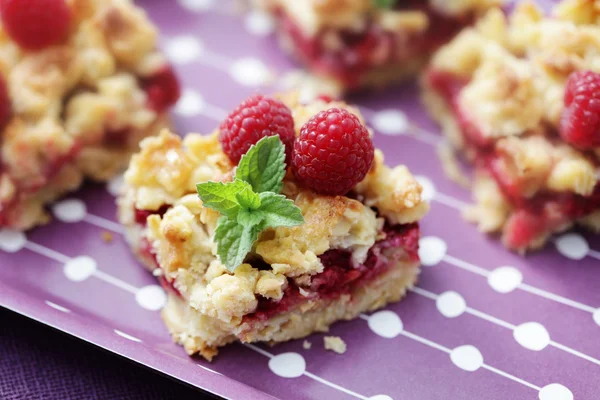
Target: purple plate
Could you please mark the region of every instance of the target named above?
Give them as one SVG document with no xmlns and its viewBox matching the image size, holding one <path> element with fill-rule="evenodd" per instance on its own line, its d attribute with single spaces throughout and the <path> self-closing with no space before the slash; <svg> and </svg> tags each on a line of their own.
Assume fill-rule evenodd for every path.
<svg viewBox="0 0 600 400">
<path fill-rule="evenodd" d="M 272 347 L 235 344 L 225 348 L 213 363 L 187 356 L 182 348 L 173 344 L 157 313 L 166 297 L 152 276 L 145 272 L 131 256 L 115 218 L 114 192 L 120 184 L 118 179 L 105 186 L 90 186 L 53 206 L 55 222 L 25 234 L 0 230 L 0 304 L 6 307 L 181 380 L 227 398 L 260 399 L 272 398 L 293 399 L 528 399 L 559 400 L 600 398 L 600 239 L 586 233 L 569 233 L 558 237 L 545 250 L 523 258 L 504 250 L 497 242 L 482 235 L 460 218 L 460 212 L 470 195 L 445 178 L 435 154 L 435 146 L 441 139 L 437 129 L 421 108 L 415 86 L 408 85 L 402 88 L 355 98 L 374 130 L 376 146 L 385 150 L 388 164 L 406 163 L 424 185 L 433 207 L 422 224 L 421 254 L 424 264 L 418 286 L 401 302 L 369 316 L 334 325 L 329 334 L 342 337 L 349 349 L 343 356 L 323 350 L 323 335 L 311 335 L 312 348 L 306 351 L 299 340 Z M 232 3 L 213 0 L 147 1 L 141 3 L 163 31 L 162 44 L 183 79 L 184 94 L 174 113 L 178 132 L 211 132 L 226 112 L 250 94 L 259 90 L 271 91 L 292 66 L 279 52 L 270 34 L 272 25 L 262 14 L 239 15 Z M 108 244 L 101 238 L 104 231 L 112 232 L 113 240 Z"/>
</svg>

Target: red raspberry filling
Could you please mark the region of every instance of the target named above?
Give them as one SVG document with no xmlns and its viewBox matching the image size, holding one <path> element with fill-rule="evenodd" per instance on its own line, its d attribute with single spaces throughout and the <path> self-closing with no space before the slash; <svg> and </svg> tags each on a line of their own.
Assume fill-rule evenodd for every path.
<svg viewBox="0 0 600 400">
<path fill-rule="evenodd" d="M 148 99 L 148 107 L 160 114 L 169 108 L 175 104 L 181 95 L 181 91 L 178 79 L 172 67 L 170 66 L 165 66 L 151 77 L 142 79 L 141 84 L 144 90 L 146 91 Z"/>
<path fill-rule="evenodd" d="M 345 109 L 332 108 L 320 112 L 308 120 L 301 129 L 300 134 L 294 145 L 294 151 L 292 155 L 292 169 L 298 181 L 318 193 L 328 195 L 343 195 L 347 193 L 357 184 L 364 179 L 371 167 L 374 157 L 374 146 L 367 130 L 356 116 Z"/>
<path fill-rule="evenodd" d="M 39 50 L 58 43 L 62 41 L 67 35 L 69 30 L 71 19 L 71 10 L 64 0 L 1 0 L 0 5 L 0 10 L 3 27 L 10 37 L 23 48 L 29 50 Z"/>
<path fill-rule="evenodd" d="M 264 298 L 260 298 L 255 312 L 244 317 L 244 322 L 251 323 L 257 321 L 265 321 L 276 315 L 290 310 L 294 307 L 308 299 L 317 299 L 334 300 L 345 294 L 351 294 L 357 289 L 383 274 L 395 265 L 397 261 L 412 262 L 418 262 L 418 243 L 420 234 L 418 224 L 414 224 L 390 226 L 386 224 L 384 228 L 386 238 L 376 242 L 370 250 L 364 263 L 356 266 L 352 265 L 350 251 L 330 250 L 320 256 L 324 268 L 323 272 L 313 276 L 310 285 L 304 289 L 306 296 L 302 295 L 297 285 L 290 281 L 280 302 Z"/>
<path fill-rule="evenodd" d="M 461 28 L 469 24 L 472 20 L 472 16 L 452 17 L 443 15 L 430 8 L 426 1 L 419 0 L 398 1 L 395 9 L 410 10 L 420 10 L 426 13 L 430 20 L 429 28 L 423 32 L 414 33 L 406 32 L 394 33 L 384 30 L 373 21 L 369 21 L 366 29 L 362 32 L 324 30 L 313 36 L 306 35 L 290 16 L 286 15 L 282 12 L 278 13 L 280 31 L 293 42 L 296 57 L 302 62 L 308 65 L 315 73 L 334 77 L 340 80 L 349 88 L 355 88 L 359 86 L 364 75 L 374 68 L 385 66 L 398 65 L 413 58 L 426 55 L 454 36 Z M 324 38 L 332 34 L 338 34 L 342 44 L 339 49 L 333 50 L 324 45 Z"/>
<path fill-rule="evenodd" d="M 253 95 L 241 103 L 220 125 L 219 140 L 225 153 L 233 163 L 237 164 L 250 147 L 266 136 L 278 135 L 286 148 L 286 156 L 288 165 L 295 137 L 294 123 L 291 111 L 282 101 L 267 96 L 259 95 Z"/>
<path fill-rule="evenodd" d="M 426 72 L 426 81 L 447 103 L 451 107 L 459 125 L 467 147 L 475 153 L 475 164 L 487 170 L 494 179 L 502 191 L 506 200 L 516 209 L 507 222 L 504 238 L 508 247 L 515 248 L 525 248 L 542 235 L 565 226 L 574 220 L 587 215 L 600 208 L 600 185 L 596 186 L 593 193 L 586 197 L 570 193 L 545 192 L 536 194 L 533 198 L 527 198 L 522 195 L 520 182 L 515 182 L 507 177 L 500 165 L 500 157 L 494 149 L 493 142 L 485 137 L 471 121 L 466 111 L 461 109 L 458 102 L 458 96 L 463 87 L 468 83 L 465 79 L 448 72 L 432 70 Z M 565 101 L 575 103 L 576 96 L 571 95 L 575 92 L 572 87 L 566 91 Z"/>
<path fill-rule="evenodd" d="M 600 147 L 600 74 L 590 71 L 579 71 L 571 74 L 567 82 L 564 99 L 565 108 L 561 117 L 559 131 L 561 137 L 568 143 L 576 147 L 584 150 L 596 147 Z"/>
</svg>

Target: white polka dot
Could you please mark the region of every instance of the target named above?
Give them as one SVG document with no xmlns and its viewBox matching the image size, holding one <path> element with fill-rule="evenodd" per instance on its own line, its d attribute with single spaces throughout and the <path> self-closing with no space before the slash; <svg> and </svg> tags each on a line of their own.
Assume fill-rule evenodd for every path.
<svg viewBox="0 0 600 400">
<path fill-rule="evenodd" d="M 241 58 L 234 62 L 230 69 L 230 73 L 235 80 L 239 83 L 246 86 L 260 86 L 266 84 L 271 77 L 271 74 L 267 67 L 259 60 L 254 58 Z"/>
<path fill-rule="evenodd" d="M 516 327 L 513 332 L 513 335 L 515 339 L 519 344 L 527 349 L 535 351 L 541 351 L 549 345 L 550 341 L 550 337 L 548 332 L 544 326 L 536 322 L 527 322 Z"/>
<path fill-rule="evenodd" d="M 391 397 L 387 395 L 383 395 L 382 394 L 378 395 L 372 396 L 367 399 L 371 400 L 393 400 L 392 397 Z"/>
<path fill-rule="evenodd" d="M 295 378 L 301 376 L 305 372 L 306 364 L 304 359 L 299 353 L 288 352 L 276 355 L 269 360 L 268 365 L 271 371 L 277 375 L 286 378 Z"/>
<path fill-rule="evenodd" d="M 176 104 L 174 109 L 175 113 L 185 117 L 190 117 L 198 115 L 201 113 L 205 106 L 205 103 L 203 98 L 199 93 L 194 90 L 188 89 L 184 89 L 182 95 Z"/>
<path fill-rule="evenodd" d="M 385 338 L 393 338 L 399 335 L 403 329 L 403 323 L 397 314 L 391 311 L 385 310 L 384 311 L 380 311 L 373 314 L 368 318 L 368 326 L 376 334 Z"/>
<path fill-rule="evenodd" d="M 97 268 L 97 264 L 95 260 L 88 256 L 79 256 L 68 261 L 64 266 L 63 271 L 65 275 L 69 280 L 77 282 L 83 281 L 89 278 L 95 272 Z"/>
<path fill-rule="evenodd" d="M 141 288 L 136 294 L 136 300 L 138 304 L 142 307 L 146 309 L 155 311 L 163 308 L 165 304 L 167 299 L 166 294 L 162 287 L 155 285 L 149 285 Z"/>
<path fill-rule="evenodd" d="M 114 329 L 114 332 L 118 335 L 129 340 L 136 342 L 142 342 L 142 340 L 133 336 L 123 332 L 116 329 Z"/>
<path fill-rule="evenodd" d="M 246 15 L 245 20 L 245 26 L 248 31 L 252 34 L 259 36 L 266 36 L 272 33 L 275 27 L 275 23 L 273 19 L 270 14 L 257 10 L 253 10 Z"/>
<path fill-rule="evenodd" d="M 372 122 L 374 127 L 377 131 L 386 135 L 399 135 L 405 133 L 409 126 L 408 120 L 405 114 L 398 110 L 388 109 L 390 110 L 383 110 L 376 113 Z"/>
<path fill-rule="evenodd" d="M 59 220 L 63 222 L 72 223 L 82 221 L 85 217 L 87 213 L 86 207 L 85 203 L 81 200 L 77 199 L 66 199 L 54 204 L 52 208 L 54 216 Z"/>
<path fill-rule="evenodd" d="M 432 236 L 422 237 L 419 241 L 419 248 L 418 253 L 422 264 L 426 266 L 432 266 L 436 265 L 443 259 L 446 254 L 447 250 L 447 245 L 444 240 L 438 237 Z"/>
<path fill-rule="evenodd" d="M 565 234 L 557 238 L 555 243 L 559 253 L 568 258 L 575 260 L 580 260 L 586 257 L 589 251 L 589 246 L 585 238 L 579 234 L 573 233 Z"/>
<path fill-rule="evenodd" d="M 520 271 L 514 267 L 508 266 L 503 266 L 496 269 L 492 271 L 488 277 L 488 284 L 496 291 L 500 293 L 508 293 L 514 290 L 521 284 L 523 279 L 522 275 Z"/>
<path fill-rule="evenodd" d="M 436 306 L 439 312 L 444 316 L 448 318 L 454 318 L 459 316 L 465 312 L 466 308 L 466 303 L 463 297 L 458 293 L 454 291 L 448 291 L 443 293 L 437 298 L 436 302 Z"/>
<path fill-rule="evenodd" d="M 192 36 L 184 35 L 186 36 L 177 36 L 169 39 L 165 47 L 165 51 L 168 58 L 171 61 L 175 64 L 186 64 L 197 60 L 201 55 L 203 51 L 203 45 L 198 39 Z"/>
<path fill-rule="evenodd" d="M 191 11 L 200 12 L 208 10 L 212 8 L 215 4 L 215 0 L 178 0 L 179 4 L 183 7 Z"/>
<path fill-rule="evenodd" d="M 483 364 L 483 357 L 480 351 L 475 347 L 471 345 L 464 345 L 453 349 L 451 352 L 450 357 L 453 364 L 462 369 L 471 372 L 475 371 L 480 368 Z"/>
<path fill-rule="evenodd" d="M 52 302 L 46 300 L 45 303 L 50 307 L 65 313 L 70 313 L 71 311 L 71 310 L 67 308 Z"/>
<path fill-rule="evenodd" d="M 421 195 L 422 199 L 429 202 L 429 201 L 433 200 L 434 197 L 436 193 L 436 189 L 434 184 L 431 179 L 428 178 L 424 176 L 416 176 L 415 178 L 419 183 L 422 187 L 422 193 Z"/>
<path fill-rule="evenodd" d="M 107 190 L 111 195 L 116 196 L 120 195 L 121 192 L 124 186 L 124 178 L 122 174 L 119 174 L 108 181 L 107 186 L 106 185 Z"/>
<path fill-rule="evenodd" d="M 0 250 L 7 252 L 12 253 L 16 252 L 20 250 L 25 246 L 27 241 L 26 236 L 23 232 L 18 231 L 4 228 L 0 230 Z"/>
<path fill-rule="evenodd" d="M 593 318 L 596 324 L 600 326 L 600 308 L 597 308 L 593 314 Z"/>
<path fill-rule="evenodd" d="M 566 387 L 560 384 L 556 383 L 551 384 L 547 385 L 542 388 L 539 393 L 539 400 L 573 400 L 574 398 L 573 393 Z"/>
</svg>

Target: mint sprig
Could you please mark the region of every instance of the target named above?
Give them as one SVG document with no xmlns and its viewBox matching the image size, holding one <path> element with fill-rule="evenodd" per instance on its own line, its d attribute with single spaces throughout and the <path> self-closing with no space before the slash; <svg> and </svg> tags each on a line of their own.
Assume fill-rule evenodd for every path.
<svg viewBox="0 0 600 400">
<path fill-rule="evenodd" d="M 232 272 L 243 262 L 257 240 L 260 233 L 269 227 L 274 228 L 281 226 L 296 226 L 305 222 L 301 211 L 295 204 L 280 193 L 286 171 L 285 156 L 285 147 L 278 136 L 267 136 L 253 145 L 241 159 L 236 170 L 234 180 L 228 183 L 218 182 L 197 183 L 197 191 L 205 207 L 218 211 L 222 216 L 218 221 L 214 236 L 217 247 L 217 254 L 228 270 Z"/>
</svg>

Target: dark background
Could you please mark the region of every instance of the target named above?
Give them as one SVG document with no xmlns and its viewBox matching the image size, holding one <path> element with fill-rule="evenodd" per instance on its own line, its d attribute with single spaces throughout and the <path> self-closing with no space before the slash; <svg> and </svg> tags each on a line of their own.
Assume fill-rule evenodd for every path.
<svg viewBox="0 0 600 400">
<path fill-rule="evenodd" d="M 184 385 L 123 358 L 109 353 L 97 347 L 0 307 L 0 400 L 35 400 L 42 399 L 107 400 L 114 399 L 125 400 L 192 399 L 205 400 L 213 398 L 189 386 Z"/>
</svg>

